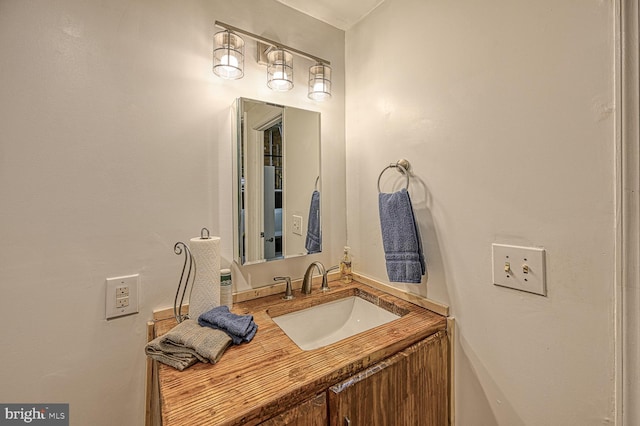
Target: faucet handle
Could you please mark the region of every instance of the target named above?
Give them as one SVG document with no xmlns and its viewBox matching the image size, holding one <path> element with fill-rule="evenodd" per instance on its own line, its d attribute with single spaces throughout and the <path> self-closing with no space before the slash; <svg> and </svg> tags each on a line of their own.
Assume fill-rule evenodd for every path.
<svg viewBox="0 0 640 426">
<path fill-rule="evenodd" d="M 320 290 L 324 292 L 330 290 L 328 283 L 328 273 L 334 270 L 335 270 L 339 269 L 339 265 L 336 265 L 325 270 L 323 274 L 322 283 L 321 289 Z"/>
<path fill-rule="evenodd" d="M 274 281 L 286 281 L 286 284 L 285 295 L 281 298 L 285 300 L 290 300 L 294 298 L 292 291 L 291 277 L 287 276 L 281 276 L 283 277 L 278 276 L 273 278 Z"/>
</svg>

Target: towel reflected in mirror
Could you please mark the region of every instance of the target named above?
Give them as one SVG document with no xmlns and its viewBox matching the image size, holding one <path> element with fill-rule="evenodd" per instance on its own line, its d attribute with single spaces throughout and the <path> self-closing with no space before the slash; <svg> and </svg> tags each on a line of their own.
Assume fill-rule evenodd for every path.
<svg viewBox="0 0 640 426">
<path fill-rule="evenodd" d="M 320 215 L 320 193 L 318 190 L 314 190 L 312 194 L 309 211 L 308 226 L 305 245 L 308 254 L 321 252 L 321 245 L 322 241 L 321 238 Z"/>
</svg>

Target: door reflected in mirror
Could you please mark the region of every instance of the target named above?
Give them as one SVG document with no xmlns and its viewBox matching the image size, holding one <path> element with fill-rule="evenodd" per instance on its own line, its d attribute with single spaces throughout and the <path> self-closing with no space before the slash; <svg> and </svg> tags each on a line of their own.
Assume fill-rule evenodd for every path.
<svg viewBox="0 0 640 426">
<path fill-rule="evenodd" d="M 234 229 L 234 250 L 236 261 L 240 264 L 249 264 L 321 252 L 320 185 L 320 113 L 243 98 L 239 98 L 234 104 L 235 132 L 234 137 Z"/>
</svg>

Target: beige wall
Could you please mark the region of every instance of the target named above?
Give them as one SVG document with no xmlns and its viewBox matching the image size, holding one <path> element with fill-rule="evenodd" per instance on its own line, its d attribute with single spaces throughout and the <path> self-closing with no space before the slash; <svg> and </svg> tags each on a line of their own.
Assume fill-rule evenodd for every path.
<svg viewBox="0 0 640 426">
<path fill-rule="evenodd" d="M 507 2 L 388 0 L 346 33 L 347 83 L 347 177 L 348 243 L 352 247 L 355 271 L 386 281 L 378 218 L 376 180 L 383 167 L 404 157 L 411 161 L 413 169 L 410 192 L 425 245 L 429 274 L 428 285 L 402 287 L 450 305 L 458 326 L 456 377 L 458 425 L 599 425 L 612 421 L 614 413 L 614 183 L 614 7 L 612 2 L 563 1 Z M 491 246 L 492 242 L 546 247 L 548 298 L 492 286 Z M 386 189 L 403 184 L 387 171 Z"/>
<path fill-rule="evenodd" d="M 153 309 L 171 306 L 183 260 L 173 253 L 173 243 L 195 237 L 203 225 L 222 238 L 224 266 L 232 260 L 230 105 L 240 95 L 322 112 L 323 152 L 337 171 L 324 169 L 324 188 L 332 197 L 324 203 L 326 252 L 314 257 L 328 263 L 338 257 L 345 242 L 344 165 L 344 33 L 271 0 L 188 0 L 184 1 L 118 0 L 108 2 L 5 0 L 0 1 L 0 237 L 0 318 L 3 325 L 0 402 L 70 402 L 72 425 L 140 425 L 143 421 L 145 324 Z M 216 78 L 211 72 L 213 23 L 218 19 L 331 60 L 335 76 L 333 101 L 321 105 L 306 99 L 309 61 L 297 58 L 294 91 L 279 95 L 266 88 L 266 69 L 255 64 L 255 45 L 247 40 L 245 79 L 231 82 Z M 140 314 L 107 322 L 104 318 L 105 277 L 141 273 Z M 234 275 L 239 286 L 272 284 L 272 277 L 289 272 L 296 278 L 303 276 L 305 259 L 244 267 Z"/>
<path fill-rule="evenodd" d="M 283 222 L 283 231 L 286 241 L 286 255 L 298 255 L 306 252 L 306 232 L 308 225 L 311 196 L 314 190 L 320 163 L 320 153 L 317 147 L 317 136 L 320 132 L 318 115 L 295 109 L 285 109 L 284 129 L 285 134 L 284 145 L 284 157 L 286 173 L 284 177 L 285 183 L 284 205 Z M 302 235 L 293 233 L 293 214 L 302 217 Z"/>
<path fill-rule="evenodd" d="M 472 2 L 389 0 L 346 34 L 347 84 L 345 159 L 345 33 L 271 1 L 234 0 L 165 2 L 120 0 L 110 2 L 3 0 L 0 4 L 0 237 L 0 317 L 5 325 L 1 376 L 7 384 L 0 391 L 0 402 L 71 402 L 72 423 L 99 425 L 142 423 L 145 325 L 153 309 L 171 305 L 182 260 L 172 253 L 173 243 L 195 236 L 204 225 L 223 238 L 223 265 L 232 259 L 230 104 L 239 95 L 322 112 L 324 253 L 310 258 L 336 264 L 347 233 L 356 271 L 386 280 L 379 230 L 375 183 L 382 168 L 404 156 L 415 168 L 410 190 L 425 244 L 429 273 L 428 285 L 402 287 L 451 305 L 458 324 L 457 401 L 458 425 L 600 425 L 613 418 L 614 135 L 613 50 L 613 5 L 602 1 Z M 294 92 L 279 95 L 265 87 L 265 70 L 254 63 L 255 47 L 248 41 L 245 79 L 233 82 L 216 79 L 211 72 L 211 39 L 217 19 L 327 58 L 332 61 L 334 98 L 320 105 L 306 99 L 306 61 L 297 60 Z M 546 299 L 491 285 L 491 242 L 546 247 L 549 295 Z M 108 322 L 104 320 L 104 278 L 133 273 L 142 274 L 140 314 Z M 276 274 L 301 277 L 310 257 L 234 269 L 236 288 L 267 285 Z M 385 187 L 393 185 L 393 172 L 388 172 Z"/>
</svg>

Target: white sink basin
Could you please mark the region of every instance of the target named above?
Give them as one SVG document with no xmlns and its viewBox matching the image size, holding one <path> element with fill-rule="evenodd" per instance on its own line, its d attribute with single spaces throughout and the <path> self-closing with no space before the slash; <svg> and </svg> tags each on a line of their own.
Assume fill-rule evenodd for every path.
<svg viewBox="0 0 640 426">
<path fill-rule="evenodd" d="M 284 331 L 291 340 L 303 350 L 313 350 L 334 343 L 346 338 L 387 323 L 399 318 L 399 316 L 356 296 L 352 296 L 272 318 L 275 323 Z"/>
</svg>

